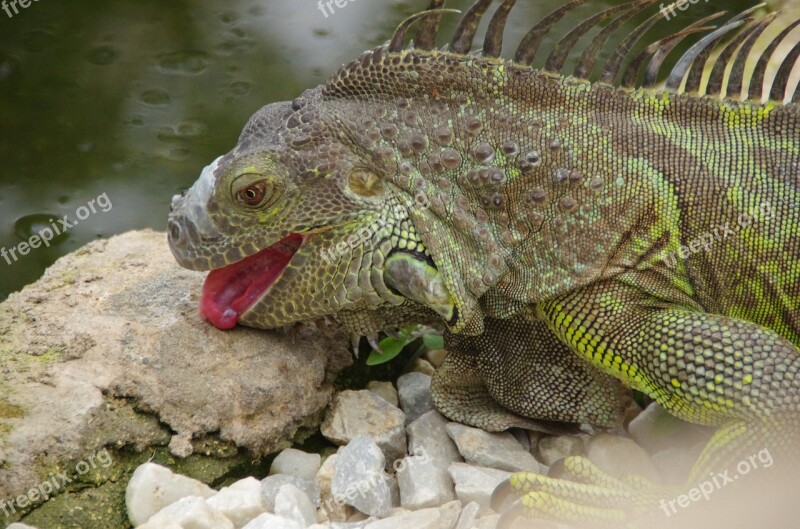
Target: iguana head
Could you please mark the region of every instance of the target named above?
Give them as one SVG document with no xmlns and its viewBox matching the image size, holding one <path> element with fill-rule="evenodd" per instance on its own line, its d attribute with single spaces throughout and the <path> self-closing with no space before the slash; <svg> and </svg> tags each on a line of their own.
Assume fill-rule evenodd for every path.
<svg viewBox="0 0 800 529">
<path fill-rule="evenodd" d="M 408 195 L 392 188 L 386 181 L 386 169 L 376 164 L 356 130 L 365 113 L 320 102 L 320 90 L 314 90 L 291 102 L 266 105 L 249 120 L 235 148 L 206 167 L 193 187 L 182 195 L 174 197 L 169 222 L 169 244 L 180 265 L 195 270 L 210 270 L 202 291 L 201 314 L 218 328 L 227 329 L 239 324 L 268 329 L 342 312 L 353 331 L 365 333 L 430 316 L 431 311 L 417 302 L 422 302 L 446 317 L 452 317 L 453 305 L 433 263 L 409 219 Z"/>
</svg>

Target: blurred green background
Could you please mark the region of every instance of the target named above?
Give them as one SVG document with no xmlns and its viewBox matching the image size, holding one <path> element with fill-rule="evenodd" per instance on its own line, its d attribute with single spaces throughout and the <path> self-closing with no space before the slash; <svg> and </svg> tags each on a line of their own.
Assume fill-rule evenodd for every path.
<svg viewBox="0 0 800 529">
<path fill-rule="evenodd" d="M 88 217 L 48 248 L 37 248 L 10 265 L 0 258 L 0 300 L 38 278 L 54 260 L 93 239 L 145 227 L 164 230 L 171 196 L 191 184 L 208 162 L 232 148 L 247 118 L 265 103 L 292 99 L 304 89 L 320 84 L 341 64 L 388 39 L 399 20 L 427 6 L 427 0 L 353 0 L 326 18 L 317 7 L 317 0 L 231 0 L 226 2 L 129 0 L 55 2 L 40 0 L 11 18 L 0 10 L 0 248 L 12 248 L 64 214 L 74 218 L 75 210 L 105 192 L 114 208 Z M 564 0 L 520 1 L 512 15 L 507 41 L 512 46 L 530 26 Z M 735 11 L 754 4 L 750 1 L 713 1 L 696 3 L 676 21 L 661 23 L 661 33 L 680 30 L 682 23 L 721 9 Z M 549 43 L 589 16 L 618 2 L 591 0 L 558 25 Z M 471 4 L 469 0 L 448 2 L 448 6 L 464 9 Z M 457 17 L 446 17 L 446 28 L 452 28 Z"/>
</svg>

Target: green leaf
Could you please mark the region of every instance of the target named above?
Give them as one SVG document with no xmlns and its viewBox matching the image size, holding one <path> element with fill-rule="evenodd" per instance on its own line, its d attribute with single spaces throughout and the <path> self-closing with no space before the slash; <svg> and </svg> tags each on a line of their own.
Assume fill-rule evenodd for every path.
<svg viewBox="0 0 800 529">
<path fill-rule="evenodd" d="M 397 337 L 387 337 L 380 341 L 379 345 L 381 352 L 374 350 L 370 353 L 367 359 L 367 365 L 372 366 L 382 364 L 388 362 L 398 356 L 404 348 L 422 335 L 424 347 L 431 349 L 439 349 L 443 348 L 443 337 L 430 329 L 418 326 L 407 326 L 400 330 Z"/>
<path fill-rule="evenodd" d="M 380 341 L 379 345 L 382 351 L 380 352 L 373 350 L 370 354 L 367 360 L 367 365 L 373 366 L 388 362 L 400 354 L 403 349 L 411 340 L 400 338 L 387 337 Z"/>
<path fill-rule="evenodd" d="M 442 336 L 438 334 L 426 334 L 423 338 L 424 343 L 426 347 L 430 350 L 444 349 L 444 341 Z"/>
</svg>

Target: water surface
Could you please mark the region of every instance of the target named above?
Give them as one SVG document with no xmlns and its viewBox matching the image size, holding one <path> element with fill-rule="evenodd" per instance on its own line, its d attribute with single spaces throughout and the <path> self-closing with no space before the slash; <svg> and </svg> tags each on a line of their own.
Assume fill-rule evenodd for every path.
<svg viewBox="0 0 800 529">
<path fill-rule="evenodd" d="M 192 184 L 204 165 L 233 146 L 246 119 L 265 103 L 291 99 L 305 89 L 322 83 L 337 67 L 387 39 L 398 22 L 427 5 L 426 0 L 410 1 L 349 0 L 345 7 L 323 16 L 316 0 L 144 1 L 109 0 L 104 2 L 39 0 L 10 18 L 0 10 L 0 248 L 13 248 L 36 233 L 55 224 L 64 216 L 78 224 L 48 244 L 15 259 L 0 257 L 0 300 L 36 279 L 60 256 L 92 240 L 139 228 L 164 230 L 171 196 Z M 511 18 L 507 43 L 516 43 L 525 30 L 564 0 L 520 0 Z M 593 0 L 560 23 L 554 35 L 562 35 L 582 19 L 617 2 Z M 686 16 L 696 18 L 719 8 L 734 10 L 751 2 L 732 1 L 720 6 L 700 1 Z M 662 32 L 679 30 L 680 21 L 663 24 Z M 111 208 L 99 208 L 97 196 L 107 196 Z M 449 1 L 451 6 L 465 10 L 471 1 Z M 451 29 L 456 17 L 447 17 L 445 26 Z"/>
</svg>

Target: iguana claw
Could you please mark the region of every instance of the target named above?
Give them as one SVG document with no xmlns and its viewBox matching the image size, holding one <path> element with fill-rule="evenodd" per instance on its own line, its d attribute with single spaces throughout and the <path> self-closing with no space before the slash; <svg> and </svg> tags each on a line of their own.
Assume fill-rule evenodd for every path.
<svg viewBox="0 0 800 529">
<path fill-rule="evenodd" d="M 373 349 L 379 353 L 383 353 L 383 352 L 379 344 L 378 337 L 376 336 L 367 336 L 367 340 L 369 344 Z"/>
<path fill-rule="evenodd" d="M 354 357 L 358 360 L 359 354 L 359 349 L 360 343 L 362 336 L 354 334 L 351 337 L 351 346 Z M 373 349 L 379 353 L 383 352 L 380 347 L 378 337 L 373 335 L 374 336 L 366 336 L 367 340 L 369 344 Z"/>
</svg>

